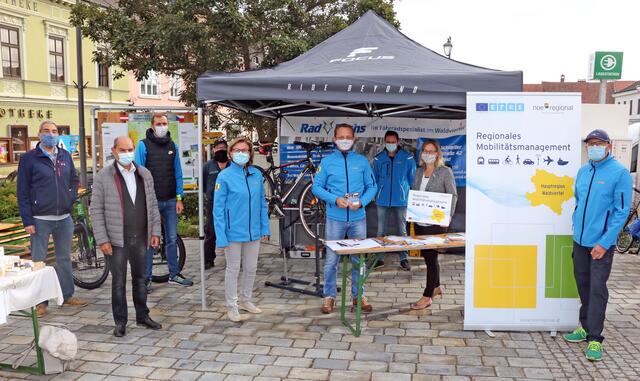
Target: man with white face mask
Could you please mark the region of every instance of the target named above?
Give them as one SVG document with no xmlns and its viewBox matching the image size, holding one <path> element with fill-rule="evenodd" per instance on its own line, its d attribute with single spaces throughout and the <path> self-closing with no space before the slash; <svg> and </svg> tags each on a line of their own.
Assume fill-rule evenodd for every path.
<svg viewBox="0 0 640 381">
<path fill-rule="evenodd" d="M 396 131 L 387 131 L 384 136 L 385 144 L 385 149 L 374 157 L 373 171 L 378 189 L 376 199 L 378 223 L 377 236 L 382 236 L 393 233 L 403 236 L 407 235 L 405 218 L 407 207 L 408 193 L 413 182 L 416 169 L 416 163 L 412 154 L 399 147 L 399 137 Z M 400 266 L 404 271 L 410 271 L 411 267 L 408 258 L 408 251 L 399 252 Z M 393 215 L 398 232 L 391 228 L 394 224 L 387 224 L 387 218 L 389 214 Z M 374 268 L 380 268 L 384 266 L 384 260 L 378 260 Z"/>
<path fill-rule="evenodd" d="M 607 281 L 611 271 L 616 238 L 624 226 L 630 211 L 632 195 L 632 179 L 628 170 L 611 155 L 611 140 L 604 130 L 596 129 L 588 134 L 585 140 L 589 162 L 580 169 L 575 180 L 575 192 L 576 205 L 573 216 L 574 244 L 572 257 L 576 282 L 581 303 L 579 318 L 581 326 L 571 333 L 564 335 L 566 341 L 575 343 L 587 341 L 586 358 L 591 361 L 600 361 L 602 357 L 603 328 L 608 298 Z"/>
<path fill-rule="evenodd" d="M 166 257 L 169 270 L 169 283 L 185 286 L 192 286 L 193 282 L 180 274 L 177 255 L 177 230 L 178 216 L 184 209 L 182 201 L 183 195 L 182 169 L 177 145 L 172 141 L 169 130 L 168 117 L 164 114 L 153 114 L 151 121 L 152 128 L 147 130 L 145 139 L 139 141 L 136 149 L 135 160 L 136 164 L 146 167 L 151 173 L 153 177 L 156 196 L 164 230 Z M 153 250 L 149 249 L 147 256 L 146 274 L 147 280 L 147 291 L 151 293 L 151 284 L 153 260 Z"/>
<path fill-rule="evenodd" d="M 377 189 L 374 177 L 369 163 L 365 156 L 351 151 L 355 138 L 352 126 L 348 124 L 338 124 L 334 131 L 334 140 L 337 150 L 330 155 L 322 159 L 314 180 L 312 192 L 326 204 L 326 214 L 325 239 L 330 240 L 336 240 L 348 238 L 367 238 L 365 206 L 375 198 Z M 333 313 L 337 291 L 336 284 L 338 261 L 338 255 L 327 247 L 324 265 L 324 301 L 321 311 L 326 314 Z M 356 256 L 352 256 L 351 261 L 356 264 L 351 275 L 353 304 L 357 305 L 357 288 L 359 272 L 357 268 L 358 260 Z M 372 312 L 372 307 L 363 296 L 361 307 L 363 312 Z"/>
<path fill-rule="evenodd" d="M 100 171 L 94 181 L 90 210 L 96 242 L 104 254 L 112 276 L 112 310 L 115 323 L 114 336 L 121 337 L 125 335 L 128 317 L 126 294 L 127 262 L 130 264 L 132 276 L 132 293 L 136 314 L 136 325 L 155 330 L 161 329 L 161 325 L 150 318 L 147 303 L 147 293 L 145 284 L 146 254 L 148 247 L 158 247 L 160 242 L 160 218 L 151 174 L 146 168 L 134 165 L 134 143 L 127 135 L 115 138 L 112 150 L 115 162 Z"/>
</svg>

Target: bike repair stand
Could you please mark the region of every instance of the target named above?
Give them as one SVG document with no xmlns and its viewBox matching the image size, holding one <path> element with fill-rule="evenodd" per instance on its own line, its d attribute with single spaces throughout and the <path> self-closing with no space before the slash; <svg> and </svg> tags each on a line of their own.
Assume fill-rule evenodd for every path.
<svg viewBox="0 0 640 381">
<path fill-rule="evenodd" d="M 284 268 L 284 274 L 281 278 L 281 281 L 277 283 L 266 281 L 264 286 L 272 287 L 313 296 L 323 297 L 323 287 L 320 281 L 320 241 L 319 237 L 320 233 L 320 223 L 316 222 L 315 226 L 316 230 L 315 247 L 315 291 L 292 286 L 292 284 L 311 285 L 312 282 L 291 278 L 288 277 L 287 253 L 284 247 L 283 233 L 284 233 L 283 223 L 279 223 L 280 237 L 280 250 L 283 256 Z"/>
</svg>

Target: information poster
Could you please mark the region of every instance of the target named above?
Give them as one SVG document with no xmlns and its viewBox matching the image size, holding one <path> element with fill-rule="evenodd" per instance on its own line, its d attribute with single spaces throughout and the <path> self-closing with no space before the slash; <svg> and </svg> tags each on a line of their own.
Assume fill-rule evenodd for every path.
<svg viewBox="0 0 640 381">
<path fill-rule="evenodd" d="M 196 125 L 192 122 L 184 123 L 184 117 L 180 115 L 169 113 L 168 118 L 171 137 L 177 147 L 183 173 L 183 186 L 185 191 L 193 190 L 197 190 L 198 178 L 197 164 L 198 162 L 198 130 Z M 146 137 L 146 132 L 151 126 L 152 113 L 131 113 L 119 123 L 102 123 L 102 152 L 104 159 L 104 164 L 108 165 L 113 162 L 114 158 L 111 152 L 114 139 L 119 136 L 128 135 L 134 142 L 134 146 L 137 146 L 139 141 Z"/>
<path fill-rule="evenodd" d="M 448 226 L 451 220 L 452 194 L 410 190 L 408 197 L 407 213 L 406 218 L 408 222 L 413 222 L 433 225 Z"/>
<path fill-rule="evenodd" d="M 579 303 L 572 262 L 572 214 L 575 206 L 574 193 L 574 179 L 581 164 L 581 94 L 541 93 L 469 93 L 467 97 L 467 192 L 465 302 L 464 328 L 471 330 L 568 330 L 577 327 Z"/>
</svg>

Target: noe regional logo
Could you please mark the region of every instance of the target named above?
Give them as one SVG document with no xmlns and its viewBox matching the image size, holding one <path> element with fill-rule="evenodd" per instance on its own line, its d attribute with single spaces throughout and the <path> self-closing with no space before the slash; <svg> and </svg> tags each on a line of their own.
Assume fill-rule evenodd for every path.
<svg viewBox="0 0 640 381">
<path fill-rule="evenodd" d="M 574 108 L 573 105 L 552 105 L 547 102 L 546 102 L 542 105 L 534 105 L 532 106 L 532 110 L 536 111 L 540 111 L 548 113 L 559 113 L 567 111 L 573 111 Z"/>
</svg>

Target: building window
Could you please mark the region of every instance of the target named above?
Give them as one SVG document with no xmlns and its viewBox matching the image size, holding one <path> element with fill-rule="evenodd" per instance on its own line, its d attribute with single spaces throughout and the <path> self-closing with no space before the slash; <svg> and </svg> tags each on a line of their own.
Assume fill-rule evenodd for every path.
<svg viewBox="0 0 640 381">
<path fill-rule="evenodd" d="M 637 114 L 640 115 L 640 97 L 637 102 Z"/>
<path fill-rule="evenodd" d="M 20 157 L 25 154 L 28 150 L 28 127 L 25 125 L 11 125 L 10 128 L 10 133 L 12 144 L 13 161 L 15 162 L 19 161 Z"/>
<path fill-rule="evenodd" d="M 60 82 L 65 83 L 64 47 L 64 42 L 63 38 L 51 36 L 49 38 L 49 54 L 50 76 L 50 82 Z"/>
<path fill-rule="evenodd" d="M 98 81 L 98 86 L 101 87 L 109 87 L 110 78 L 109 71 L 109 66 L 105 64 L 98 63 L 97 67 Z"/>
<path fill-rule="evenodd" d="M 633 113 L 633 100 L 630 100 L 629 103 L 629 115 L 632 115 Z"/>
<path fill-rule="evenodd" d="M 19 37 L 19 31 L 18 29 L 0 26 L 0 42 L 2 61 L 2 65 L 3 77 L 8 78 L 20 78 L 21 76 L 20 54 Z"/>
<path fill-rule="evenodd" d="M 632 149 L 631 160 L 630 167 L 630 171 L 631 173 L 635 173 L 637 172 L 638 152 L 638 145 L 636 144 Z"/>
<path fill-rule="evenodd" d="M 179 99 L 182 86 L 182 81 L 181 77 L 176 75 L 172 75 L 169 79 L 169 90 L 170 94 L 169 94 L 171 99 Z"/>
<path fill-rule="evenodd" d="M 159 77 L 157 73 L 153 71 L 150 71 L 147 76 L 148 77 L 140 82 L 140 95 L 145 96 L 158 97 L 159 93 Z"/>
</svg>

